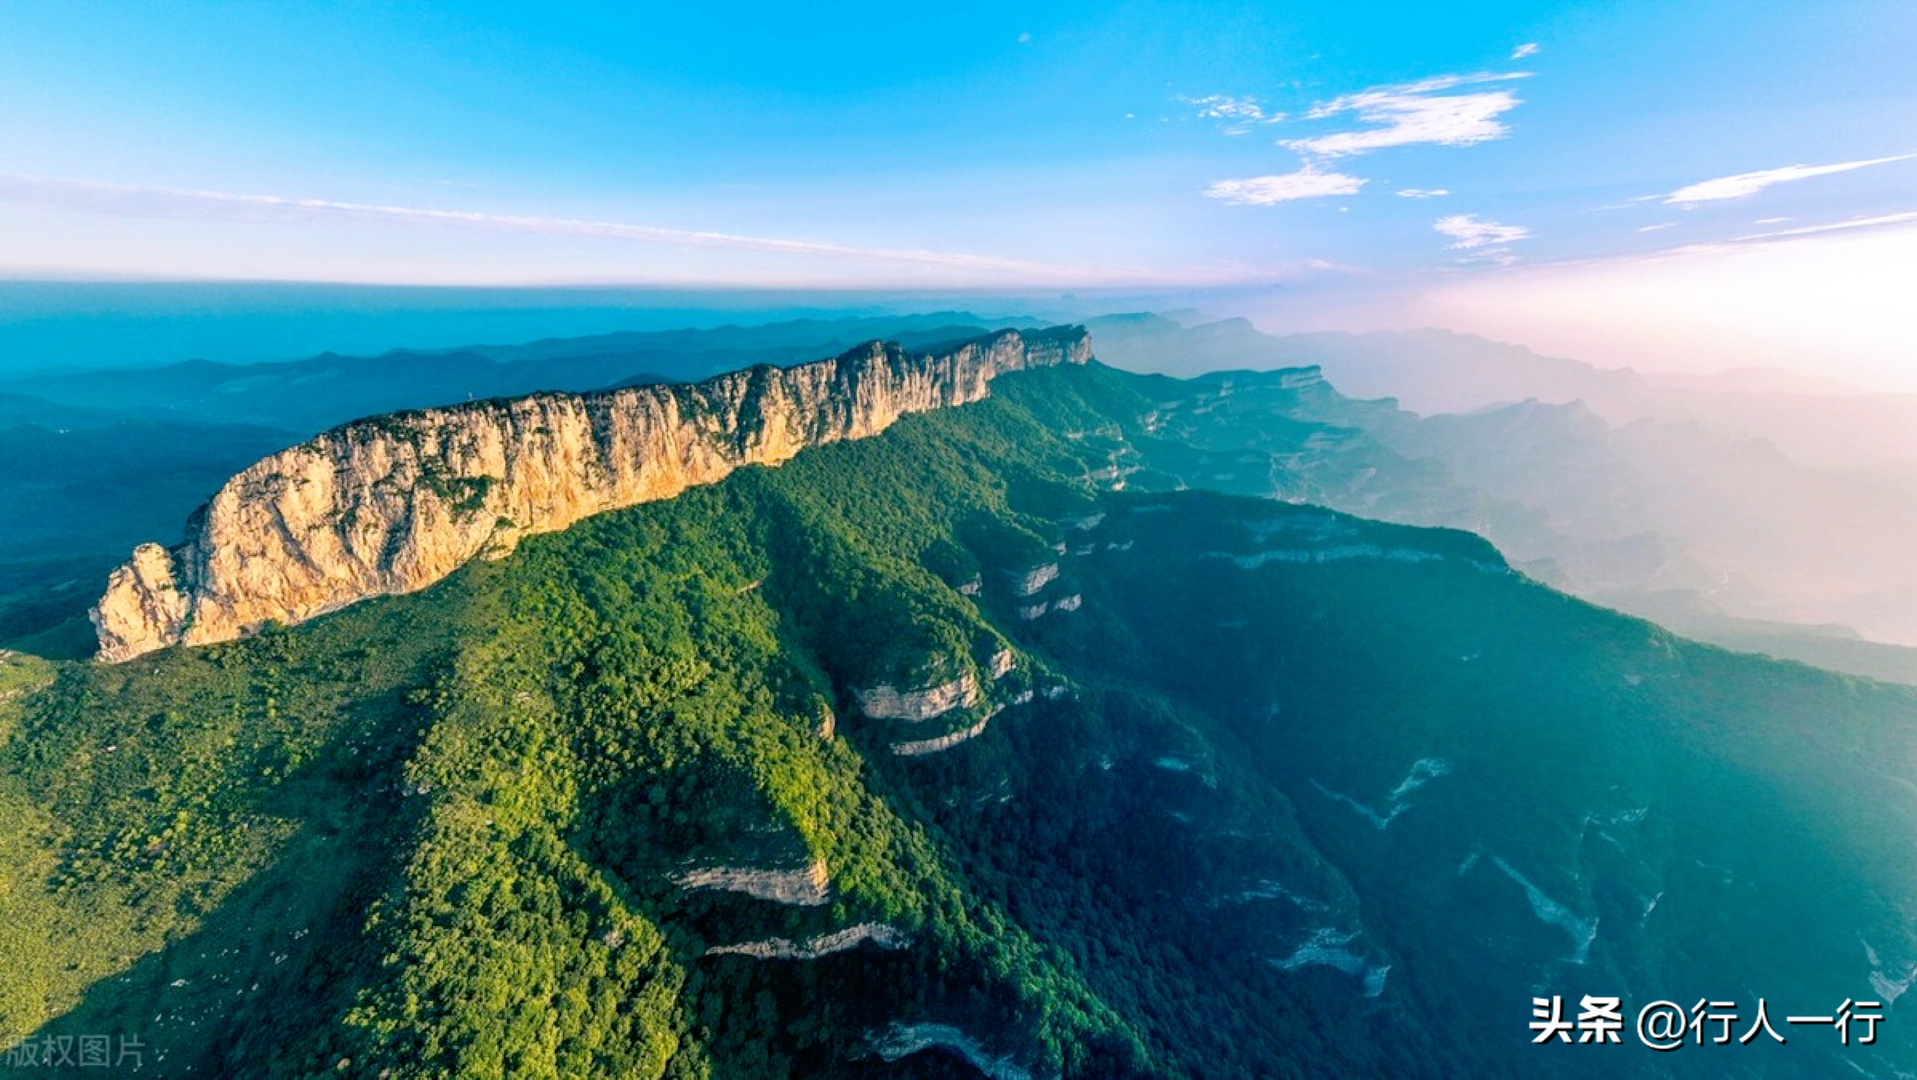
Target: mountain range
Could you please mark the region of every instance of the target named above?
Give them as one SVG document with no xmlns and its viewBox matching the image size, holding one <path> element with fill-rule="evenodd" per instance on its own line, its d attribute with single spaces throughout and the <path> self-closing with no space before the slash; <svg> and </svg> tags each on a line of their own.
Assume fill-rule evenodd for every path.
<svg viewBox="0 0 1917 1080">
<path fill-rule="evenodd" d="M 807 430 L 902 380 L 926 403 L 852 439 L 814 440 L 663 498 L 617 504 L 414 583 L 113 664 L 8 653 L 0 668 L 0 1044 L 90 1034 L 135 1041 L 157 1075 L 1156 1076 L 1887 1076 L 1917 1068 L 1917 1044 L 1895 1009 L 1917 972 L 1912 919 L 1917 690 L 1712 647 L 1555 590 L 1479 534 L 1370 519 L 1526 513 L 1485 494 L 1493 481 L 1416 444 L 1491 437 L 1339 393 L 1313 368 L 1175 380 L 1086 362 L 967 367 L 1010 346 L 1003 334 L 929 348 L 858 346 L 836 358 L 833 389 L 797 413 L 706 407 L 711 430 L 662 457 L 763 443 L 768 415 Z M 1652 1002 L 1727 1001 L 1741 1034 L 1763 998 L 1784 1042 L 1647 1046 L 1533 1043 L 1535 1007 L 1616 996 L 1627 1021 Z M 467 471 L 368 471 L 428 520 L 511 459 L 452 455 Z M 344 426 L 425 447 L 526 407 L 502 402 Z M 1868 1000 L 1885 1018 L 1871 1044 L 1781 1019 Z M 1530 406 L 1492 424 L 1595 431 L 1579 411 Z M 240 554 L 277 519 L 242 513 L 221 549 Z M 597 402 L 708 401 L 724 381 Z M 272 596 L 270 552 L 230 589 Z M 1010 338 L 1069 343 L 1083 334 L 1064 329 Z M 804 367 L 739 377 L 778 386 Z"/>
<path fill-rule="evenodd" d="M 1277 417 L 1330 425 L 1362 452 L 1350 469 L 1378 468 L 1360 492 L 1330 484 L 1312 498 L 1340 509 L 1409 523 L 1447 525 L 1481 531 L 1532 575 L 1589 599 L 1659 620 L 1692 636 L 1906 682 L 1917 676 L 1917 570 L 1905 554 L 1917 544 L 1917 447 L 1898 442 L 1917 427 L 1917 404 L 1899 395 L 1701 393 L 1666 390 L 1644 376 L 1537 357 L 1527 351 L 1450 334 L 1265 336 L 1239 320 L 1190 327 L 1142 314 L 1093 321 L 1102 355 L 1136 369 L 1189 367 L 1208 357 L 1216 367 L 1309 363 L 1341 393 L 1303 397 L 1283 391 L 1284 371 L 1200 375 L 1189 408 L 1240 415 L 1233 435 L 1207 443 L 1221 450 L 1258 439 Z M 1285 492 L 1241 474 L 1229 489 L 1287 498 Z M 1350 399 L 1386 387 L 1404 387 L 1404 396 Z M 1848 439 L 1841 466 L 1820 450 Z M 1415 473 L 1387 459 L 1423 463 Z"/>
</svg>

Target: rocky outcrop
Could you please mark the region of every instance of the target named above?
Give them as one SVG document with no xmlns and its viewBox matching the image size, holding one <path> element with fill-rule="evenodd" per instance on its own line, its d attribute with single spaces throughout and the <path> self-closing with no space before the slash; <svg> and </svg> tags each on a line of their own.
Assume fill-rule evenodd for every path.
<svg viewBox="0 0 1917 1080">
<path fill-rule="evenodd" d="M 1019 606 L 1016 613 L 1024 621 L 1035 620 L 1050 611 L 1061 611 L 1066 612 L 1075 611 L 1082 607 L 1083 599 L 1081 594 L 1072 594 L 1053 601 L 1041 601 L 1035 604 Z"/>
<path fill-rule="evenodd" d="M 896 950 L 906 948 L 910 942 L 904 933 L 885 923 L 861 923 L 833 933 L 819 935 L 801 942 L 778 938 L 708 948 L 703 955 L 741 955 L 759 959 L 811 960 L 835 953 L 850 950 L 868 942 L 881 949 Z"/>
<path fill-rule="evenodd" d="M 936 738 L 903 742 L 892 745 L 891 750 L 897 756 L 920 756 L 941 752 L 977 736 L 985 731 L 990 721 L 1000 710 L 996 708 L 970 726 Z"/>
<path fill-rule="evenodd" d="M 1060 566 L 1056 563 L 1043 563 L 1024 571 L 1012 573 L 1014 591 L 1019 596 L 1033 596 L 1060 575 Z"/>
<path fill-rule="evenodd" d="M 477 556 L 506 554 L 524 536 L 563 529 L 589 515 L 673 496 L 752 464 L 779 464 L 806 447 L 878 434 L 903 415 L 978 401 L 999 373 L 1090 360 L 1090 339 L 1080 327 L 1039 332 L 1002 332 L 929 354 L 909 354 L 896 345 L 868 344 L 839 357 L 784 369 L 762 366 L 691 385 L 651 385 L 583 395 L 550 393 L 515 400 L 474 402 L 353 422 L 262 460 L 230 479 L 190 521 L 186 542 L 170 551 L 148 543 L 115 572 L 92 615 L 103 661 L 122 661 L 174 644 L 193 645 L 232 640 L 274 623 L 294 624 L 369 597 L 408 593 L 435 583 Z"/>
<path fill-rule="evenodd" d="M 139 544 L 129 562 L 111 572 L 103 599 L 88 613 L 100 642 L 100 658 L 117 662 L 182 639 L 191 605 L 191 597 L 178 586 L 170 553 L 156 543 Z"/>
<path fill-rule="evenodd" d="M 868 1039 L 882 1060 L 889 1063 L 936 1046 L 955 1053 L 991 1080 L 1031 1080 L 1032 1073 L 1009 1056 L 994 1056 L 975 1038 L 955 1026 L 942 1023 L 892 1024 L 882 1033 L 868 1033 Z"/>
<path fill-rule="evenodd" d="M 914 690 L 901 691 L 888 684 L 852 692 L 862 711 L 868 718 L 921 721 L 933 719 L 956 708 L 968 707 L 977 703 L 981 695 L 976 676 L 969 672 L 947 683 Z"/>
<path fill-rule="evenodd" d="M 1010 706 L 1026 705 L 1036 700 L 1037 690 L 1026 689 L 1013 696 L 1008 703 L 994 705 L 972 725 L 938 737 L 895 743 L 890 748 L 894 755 L 908 757 L 938 753 L 983 734 L 993 719 Z M 1067 692 L 1064 687 L 1052 687 L 1044 696 L 1055 701 Z"/>
<path fill-rule="evenodd" d="M 781 869 L 726 867 L 693 868 L 674 877 L 674 884 L 688 890 L 711 889 L 741 893 L 760 900 L 804 906 L 820 906 L 830 900 L 830 882 L 826 865 L 821 859 L 801 868 Z"/>
</svg>

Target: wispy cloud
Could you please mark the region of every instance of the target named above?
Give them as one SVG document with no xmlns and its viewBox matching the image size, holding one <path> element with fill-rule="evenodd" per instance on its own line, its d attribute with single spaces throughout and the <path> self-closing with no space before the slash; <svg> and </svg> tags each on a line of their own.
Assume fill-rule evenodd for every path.
<svg viewBox="0 0 1917 1080">
<path fill-rule="evenodd" d="M 1732 243 L 1740 243 L 1800 237 L 1845 230 L 1880 228 L 1917 223 L 1917 210 L 1864 218 L 1851 219 L 1846 221 L 1754 234 L 1733 238 Z"/>
<path fill-rule="evenodd" d="M 1407 84 L 1376 88 L 1337 98 L 1311 109 L 1306 118 L 1320 120 L 1351 113 L 1372 127 L 1286 141 L 1280 144 L 1310 157 L 1331 158 L 1361 154 L 1384 148 L 1418 144 L 1465 146 L 1506 137 L 1510 129 L 1497 118 L 1521 103 L 1510 89 L 1484 90 L 1452 94 L 1444 91 L 1528 77 L 1528 73 L 1482 73 L 1434 78 Z"/>
<path fill-rule="evenodd" d="M 1253 98 L 1214 94 L 1203 97 L 1180 97 L 1179 101 L 1197 108 L 1198 118 L 1225 121 L 1224 133 L 1230 135 L 1244 135 L 1258 126 L 1278 123 L 1286 119 L 1286 114 L 1281 112 L 1268 112 Z"/>
<path fill-rule="evenodd" d="M 728 249 L 771 254 L 817 257 L 878 264 L 913 265 L 1042 279 L 1129 280 L 1149 277 L 1142 271 L 1119 268 L 1057 265 L 987 255 L 914 249 L 863 248 L 812 240 L 777 238 L 578 219 L 502 214 L 211 191 L 143 187 L 0 173 L 0 201 L 30 204 L 62 210 L 136 217 L 160 217 L 267 222 L 352 221 L 566 237 L 583 237 L 687 247 Z"/>
<path fill-rule="evenodd" d="M 1332 99 L 1312 108 L 1303 119 L 1320 121 L 1349 116 L 1369 126 L 1278 142 L 1305 159 L 1297 172 L 1214 182 L 1205 192 L 1206 196 L 1238 204 L 1267 205 L 1296 200 L 1358 193 L 1367 180 L 1323 167 L 1325 162 L 1387 148 L 1421 144 L 1465 146 L 1505 137 L 1510 129 L 1498 118 L 1522 102 L 1510 89 L 1455 90 L 1529 77 L 1524 71 L 1443 76 L 1409 83 L 1378 87 Z M 1269 113 L 1251 98 L 1215 95 L 1180 100 L 1199 109 L 1200 117 L 1227 122 L 1226 134 L 1243 135 L 1254 127 L 1286 120 L 1284 113 Z M 1446 189 L 1405 188 L 1396 192 L 1401 197 L 1419 199 L 1450 195 Z"/>
<path fill-rule="evenodd" d="M 1540 50 L 1540 46 L 1536 43 L 1526 43 L 1518 46 L 1511 54 L 1510 58 L 1514 60 L 1523 59 L 1537 54 Z"/>
<path fill-rule="evenodd" d="M 1529 238 L 1529 230 L 1523 227 L 1479 220 L 1475 215 L 1461 214 L 1440 218 L 1433 224 L 1434 230 L 1452 238 L 1451 248 L 1462 250 L 1481 249 Z"/>
<path fill-rule="evenodd" d="M 1911 159 L 1916 153 L 1896 156 L 1817 166 L 1796 165 L 1735 175 L 1704 181 L 1681 188 L 1662 199 L 1666 204 L 1693 204 L 1701 202 L 1739 198 L 1755 194 L 1776 184 L 1849 171 L 1866 167 Z"/>
<path fill-rule="evenodd" d="M 1206 189 L 1205 196 L 1231 203 L 1245 205 L 1269 205 L 1293 200 L 1358 193 L 1367 180 L 1335 172 L 1324 172 L 1309 164 L 1296 172 L 1288 174 L 1216 181 Z"/>
</svg>

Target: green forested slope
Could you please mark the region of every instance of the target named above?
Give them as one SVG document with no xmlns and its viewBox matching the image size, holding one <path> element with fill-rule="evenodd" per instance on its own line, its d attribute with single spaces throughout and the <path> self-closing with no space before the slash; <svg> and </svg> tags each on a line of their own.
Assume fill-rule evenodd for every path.
<svg viewBox="0 0 1917 1080">
<path fill-rule="evenodd" d="M 367 602 L 298 628 L 109 667 L 8 657 L 0 683 L 0 1041 L 97 1032 L 141 1039 L 145 1072 L 175 1075 L 1554 1075 L 1820 1075 L 1917 1067 L 1891 1002 L 1878 1046 L 1841 1048 L 1830 1030 L 1791 1029 L 1787 1047 L 1530 1047 L 1532 995 L 1770 999 L 1772 1014 L 1819 1012 L 1911 981 L 1916 694 L 1698 646 L 1527 582 L 1470 534 L 1379 525 L 1305 506 L 1153 487 L 1150 400 L 1132 379 L 1095 366 L 1009 375 L 984 404 L 905 419 L 889 432 L 539 538 L 419 595 Z M 865 718 L 856 690 L 976 685 L 972 700 L 928 721 Z"/>
</svg>

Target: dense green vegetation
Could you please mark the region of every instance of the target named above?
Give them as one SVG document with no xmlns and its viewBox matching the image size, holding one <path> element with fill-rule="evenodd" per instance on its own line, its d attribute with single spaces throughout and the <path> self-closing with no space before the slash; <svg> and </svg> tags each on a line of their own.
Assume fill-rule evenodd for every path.
<svg viewBox="0 0 1917 1080">
<path fill-rule="evenodd" d="M 1771 998 L 1772 1011 L 1820 1012 L 1917 967 L 1917 940 L 1900 905 L 1914 886 L 1913 692 L 1700 647 L 1526 581 L 1476 536 L 1373 524 L 1310 507 L 1182 490 L 1168 459 L 1196 450 L 1142 424 L 1154 401 L 1137 380 L 1096 366 L 1008 375 L 984 404 L 906 419 L 888 433 L 530 540 L 419 595 L 368 602 L 297 628 L 112 667 L 7 656 L 0 669 L 0 1040 L 85 1032 L 137 1036 L 158 1073 L 521 1076 L 971 1075 L 963 1050 L 897 1052 L 911 1032 L 958 1031 L 1007 1075 L 1716 1075 L 1741 1069 L 1804 1077 L 1917 1065 L 1893 1017 L 1872 1049 L 1800 1032 L 1787 1048 L 1530 1047 L 1532 994 Z M 863 718 L 854 691 L 932 686 L 970 675 L 981 699 L 924 722 Z M 694 869 L 749 868 L 800 876 L 816 863 L 830 876 L 825 903 L 798 904 L 675 880 Z M 891 928 L 903 948 L 873 942 L 808 960 L 707 954 L 711 947 L 812 939 L 871 923 Z M 896 756 L 893 745 L 973 730 L 983 732 L 935 754 Z M 1058 577 L 1021 596 L 1027 571 L 1057 563 Z M 994 679 L 992 659 L 1009 647 L 1016 667 Z"/>
</svg>

